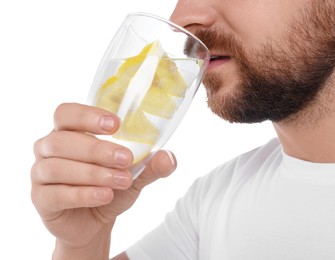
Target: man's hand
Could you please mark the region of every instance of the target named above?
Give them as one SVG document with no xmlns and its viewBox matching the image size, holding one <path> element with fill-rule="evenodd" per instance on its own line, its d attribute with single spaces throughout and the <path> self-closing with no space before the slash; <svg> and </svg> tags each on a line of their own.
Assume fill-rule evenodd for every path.
<svg viewBox="0 0 335 260">
<path fill-rule="evenodd" d="M 175 170 L 176 166 L 175 158 L 170 152 L 160 151 L 153 157 L 141 175 L 134 182 L 128 168 L 132 162 L 133 157 L 130 150 L 117 144 L 96 138 L 94 134 L 114 134 L 118 129 L 121 123 L 116 116 L 106 111 L 93 107 L 77 104 L 62 104 L 57 109 L 54 116 L 54 130 L 49 134 L 36 142 L 34 148 L 36 160 L 31 171 L 32 190 L 31 194 L 32 200 L 46 227 L 57 239 L 54 255 L 54 259 L 108 259 L 110 236 L 116 217 L 131 207 L 139 195 L 142 188 L 161 177 L 166 177 Z"/>
</svg>

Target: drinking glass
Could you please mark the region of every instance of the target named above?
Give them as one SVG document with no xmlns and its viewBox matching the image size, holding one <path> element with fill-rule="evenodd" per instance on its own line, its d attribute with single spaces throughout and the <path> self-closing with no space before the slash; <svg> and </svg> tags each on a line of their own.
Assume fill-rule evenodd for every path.
<svg viewBox="0 0 335 260">
<path fill-rule="evenodd" d="M 134 160 L 130 169 L 134 179 L 138 176 L 144 168 L 147 162 L 157 150 L 161 149 L 177 127 L 185 114 L 200 84 L 206 67 L 210 58 L 209 52 L 205 45 L 196 37 L 188 31 L 169 21 L 151 14 L 141 13 L 132 13 L 127 15 L 108 47 L 95 76 L 88 98 L 88 104 L 105 109 L 117 115 L 121 120 L 120 129 L 113 135 L 99 137 L 127 147 L 133 152 Z"/>
</svg>

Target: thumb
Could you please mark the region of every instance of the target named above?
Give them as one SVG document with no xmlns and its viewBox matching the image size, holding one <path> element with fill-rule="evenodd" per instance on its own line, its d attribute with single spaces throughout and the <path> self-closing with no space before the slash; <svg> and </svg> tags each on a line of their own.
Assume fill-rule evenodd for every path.
<svg viewBox="0 0 335 260">
<path fill-rule="evenodd" d="M 148 163 L 146 167 L 140 175 L 135 179 L 133 183 L 133 187 L 137 190 L 140 190 L 147 185 L 155 181 L 160 178 L 164 178 L 168 176 L 175 170 L 177 166 L 177 162 L 175 157 L 173 153 L 169 151 L 160 150 L 154 155 Z"/>
</svg>

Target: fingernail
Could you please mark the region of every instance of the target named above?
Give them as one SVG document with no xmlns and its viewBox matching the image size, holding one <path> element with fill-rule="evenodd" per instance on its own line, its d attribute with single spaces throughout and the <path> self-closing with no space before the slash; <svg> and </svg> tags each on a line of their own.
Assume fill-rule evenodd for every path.
<svg viewBox="0 0 335 260">
<path fill-rule="evenodd" d="M 122 173 L 120 171 L 119 173 L 115 173 L 113 176 L 115 184 L 118 186 L 122 186 L 122 187 L 127 185 L 128 184 L 128 180 L 129 178 Z"/>
<path fill-rule="evenodd" d="M 110 131 L 114 128 L 115 124 L 115 121 L 113 117 L 109 116 L 105 116 L 101 117 L 100 121 L 100 125 L 101 129 L 106 131 Z"/>
<path fill-rule="evenodd" d="M 175 167 L 176 165 L 175 159 L 172 153 L 173 152 L 171 152 L 167 150 L 166 151 L 166 152 L 173 166 Z"/>
<path fill-rule="evenodd" d="M 167 150 L 165 151 L 168 156 L 170 160 L 172 165 L 170 171 L 171 174 L 174 170 L 175 171 L 177 165 L 176 162 L 174 155 L 169 151 Z"/>
<path fill-rule="evenodd" d="M 123 150 L 116 150 L 114 156 L 115 162 L 120 165 L 123 166 L 127 165 L 129 163 L 130 157 L 128 153 L 129 152 L 127 152 Z"/>
</svg>

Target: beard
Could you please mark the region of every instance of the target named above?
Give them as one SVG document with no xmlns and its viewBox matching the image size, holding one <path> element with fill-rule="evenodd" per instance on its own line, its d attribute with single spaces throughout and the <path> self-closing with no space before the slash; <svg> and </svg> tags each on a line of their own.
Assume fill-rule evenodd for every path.
<svg viewBox="0 0 335 260">
<path fill-rule="evenodd" d="M 280 41 L 264 44 L 258 49 L 249 50 L 248 55 L 241 42 L 232 35 L 219 28 L 200 29 L 195 32 L 196 36 L 202 40 L 209 49 L 221 50 L 232 57 L 230 61 L 236 64 L 239 81 L 230 91 L 219 92 L 225 84 L 225 79 L 217 72 L 211 72 L 206 74 L 203 80 L 207 93 L 208 105 L 215 114 L 231 122 L 240 123 L 256 123 L 268 120 L 275 122 L 297 117 L 303 110 L 317 102 L 317 98 L 326 85 L 327 80 L 333 72 L 335 64 L 335 7 L 331 0 L 311 1 L 310 5 L 300 12 L 296 19 L 291 23 Z"/>
</svg>

